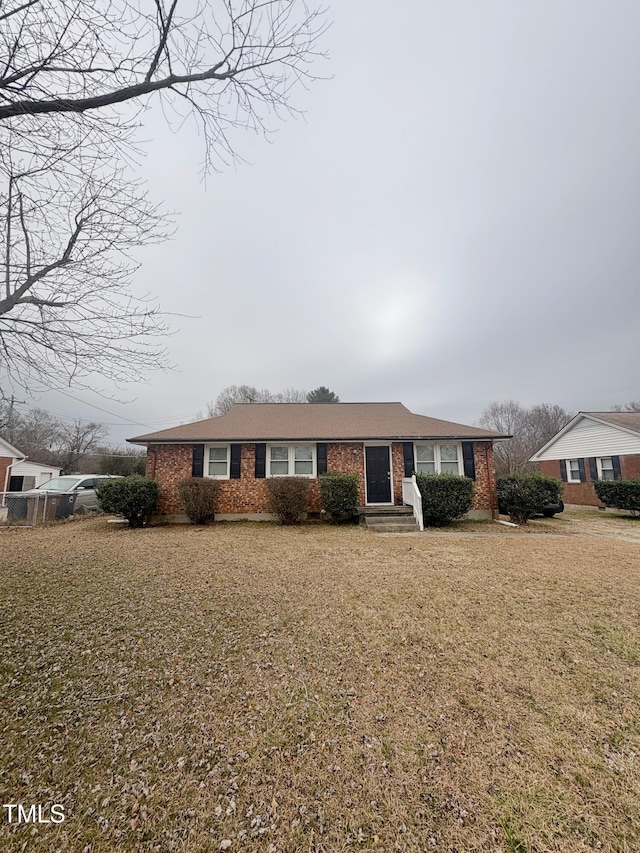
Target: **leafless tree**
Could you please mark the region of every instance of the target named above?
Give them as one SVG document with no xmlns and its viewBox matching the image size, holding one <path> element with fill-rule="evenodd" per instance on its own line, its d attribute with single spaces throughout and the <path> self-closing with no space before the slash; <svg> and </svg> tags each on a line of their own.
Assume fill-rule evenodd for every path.
<svg viewBox="0 0 640 853">
<path fill-rule="evenodd" d="M 273 395 L 273 402 L 286 403 L 307 403 L 307 396 L 308 392 L 302 389 L 298 389 L 291 387 L 283 389 L 284 390 Z"/>
<path fill-rule="evenodd" d="M 16 410 L 12 412 L 11 421 L 4 429 L 0 430 L 0 434 L 30 459 L 36 462 L 54 464 L 54 458 L 60 438 L 61 420 L 45 410 L 38 408 L 33 408 L 24 413 Z"/>
<path fill-rule="evenodd" d="M 492 402 L 482 413 L 479 423 L 482 427 L 513 436 L 510 440 L 497 442 L 495 446 L 495 460 L 496 472 L 498 476 L 508 475 L 523 470 L 529 457 L 527 449 L 519 437 L 525 432 L 526 411 L 519 403 L 511 400 L 500 402 Z"/>
<path fill-rule="evenodd" d="M 0 192 L 0 216 L 4 224 L 4 278 L 0 300 L 0 351 L 5 372 L 25 388 L 77 383 L 99 370 L 117 381 L 137 379 L 165 363 L 165 350 L 154 341 L 168 329 L 156 306 L 146 297 L 137 298 L 130 292 L 130 279 L 138 264 L 133 254 L 140 245 L 160 239 L 166 231 L 164 218 L 147 200 L 139 187 L 116 173 L 104 178 L 74 175 L 70 169 L 49 168 L 46 173 L 9 173 L 3 167 L 7 160 L 0 155 L 0 172 L 6 179 L 7 193 Z"/>
<path fill-rule="evenodd" d="M 539 404 L 530 408 L 527 412 L 526 423 L 528 440 L 532 455 L 545 444 L 569 422 L 573 416 L 562 407 L 556 404 Z"/>
<path fill-rule="evenodd" d="M 621 404 L 614 405 L 612 410 L 618 412 L 640 412 L 640 401 L 632 401 L 625 404 L 619 405 Z"/>
<path fill-rule="evenodd" d="M 482 413 L 479 423 L 483 427 L 514 436 L 511 440 L 497 442 L 495 448 L 495 462 L 497 476 L 503 476 L 533 470 L 534 466 L 528 461 L 534 452 L 544 445 L 573 417 L 558 405 L 540 404 L 527 409 L 513 400 L 491 403 Z"/>
<path fill-rule="evenodd" d="M 180 123 L 189 115 L 200 124 L 206 146 L 206 165 L 232 160 L 236 154 L 228 133 L 237 126 L 268 133 L 267 117 L 271 112 L 280 115 L 296 111 L 289 98 L 294 83 L 310 80 L 310 64 L 317 54 L 316 44 L 327 26 L 323 10 L 311 8 L 304 0 L 112 0 L 5 0 L 0 8 L 0 40 L 5 58 L 0 76 L 0 121 L 9 121 L 12 134 L 25 141 L 31 132 L 42 135 L 42 118 L 52 118 L 57 129 L 63 116 L 85 121 L 84 132 L 96 132 L 107 121 L 121 131 L 156 92 L 161 94 L 166 112 Z M 134 106 L 127 115 L 112 109 L 126 104 Z M 91 118 L 99 113 L 100 126 Z M 57 151 L 60 144 L 59 132 L 55 141 Z"/>
<path fill-rule="evenodd" d="M 218 395 L 214 401 L 208 401 L 206 409 L 207 413 L 207 417 L 214 417 L 227 413 L 235 403 L 261 403 L 274 402 L 272 393 L 266 389 L 258 389 L 252 386 L 243 385 L 239 386 L 234 385 L 225 387 Z"/>
<path fill-rule="evenodd" d="M 61 424 L 58 441 L 57 464 L 61 466 L 65 473 L 76 471 L 82 458 L 98 451 L 107 434 L 106 426 L 96 422 L 84 422 L 78 418 L 73 421 Z"/>
<path fill-rule="evenodd" d="M 154 305 L 131 294 L 130 279 L 139 257 L 137 248 L 164 237 L 168 223 L 132 178 L 140 151 L 137 129 L 152 98 L 160 98 L 168 122 L 177 129 L 186 121 L 196 121 L 204 142 L 203 170 L 221 167 L 235 157 L 233 132 L 240 128 L 269 133 L 269 118 L 297 111 L 290 98 L 294 84 L 311 80 L 309 68 L 325 25 L 324 14 L 301 0 L 17 0 L 1 0 L 0 5 L 0 259 L 0 368 L 22 386 L 78 383 L 97 370 L 118 380 L 138 379 L 145 370 L 166 364 L 164 351 L 153 338 L 168 331 Z"/>
<path fill-rule="evenodd" d="M 238 386 L 234 385 L 225 387 L 218 395 L 214 401 L 209 401 L 206 406 L 206 417 L 213 417 L 224 414 L 229 411 L 234 404 L 239 403 L 307 403 L 307 391 L 290 387 L 280 392 L 272 392 L 267 389 L 259 389 L 253 386 L 244 385 Z"/>
</svg>

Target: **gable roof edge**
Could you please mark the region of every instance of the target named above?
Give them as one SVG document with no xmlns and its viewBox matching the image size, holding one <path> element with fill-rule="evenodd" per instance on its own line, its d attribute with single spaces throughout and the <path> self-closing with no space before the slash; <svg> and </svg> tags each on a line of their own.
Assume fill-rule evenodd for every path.
<svg viewBox="0 0 640 853">
<path fill-rule="evenodd" d="M 598 416 L 596 414 L 587 412 L 578 412 L 569 422 L 544 445 L 533 454 L 528 461 L 533 462 L 545 461 L 539 458 L 543 454 L 550 448 L 565 434 L 572 429 L 581 420 L 587 419 L 599 424 L 617 429 L 636 437 L 640 434 L 637 430 L 634 430 Z"/>
</svg>

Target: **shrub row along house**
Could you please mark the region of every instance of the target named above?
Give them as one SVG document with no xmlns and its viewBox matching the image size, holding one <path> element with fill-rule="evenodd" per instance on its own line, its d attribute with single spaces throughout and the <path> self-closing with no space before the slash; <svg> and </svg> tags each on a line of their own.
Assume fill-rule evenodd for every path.
<svg viewBox="0 0 640 853">
<path fill-rule="evenodd" d="M 321 510 L 318 476 L 327 471 L 358 474 L 360 506 L 388 506 L 402 504 L 402 479 L 416 473 L 451 473 L 471 478 L 476 482 L 472 517 L 491 517 L 496 510 L 493 442 L 507 437 L 496 432 L 414 414 L 400 403 L 278 403 L 274 404 L 236 404 L 224 415 L 129 439 L 131 443 L 147 446 L 147 476 L 156 480 L 159 487 L 158 515 L 168 521 L 185 521 L 176 485 L 187 477 L 212 477 L 221 481 L 216 519 L 269 518 L 266 479 L 273 477 L 290 476 L 310 478 L 310 512 Z"/>
<path fill-rule="evenodd" d="M 543 473 L 563 480 L 563 499 L 567 505 L 588 506 L 598 506 L 602 503 L 596 494 L 594 483 L 600 480 L 628 479 L 640 476 L 640 412 L 580 412 L 559 432 L 531 458 L 531 462 L 538 462 Z"/>
</svg>

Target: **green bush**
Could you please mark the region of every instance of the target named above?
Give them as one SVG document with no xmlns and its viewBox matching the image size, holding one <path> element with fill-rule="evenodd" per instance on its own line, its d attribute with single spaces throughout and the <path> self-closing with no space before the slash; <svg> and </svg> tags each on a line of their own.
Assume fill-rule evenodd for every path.
<svg viewBox="0 0 640 853">
<path fill-rule="evenodd" d="M 100 508 L 105 512 L 118 514 L 124 516 L 128 521 L 130 527 L 142 527 L 156 505 L 158 494 L 158 484 L 154 481 L 136 474 L 127 477 L 110 479 L 101 482 L 97 490 L 97 497 Z"/>
<path fill-rule="evenodd" d="M 640 478 L 633 478 L 631 479 L 609 480 L 599 480 L 594 483 L 594 488 L 601 502 L 606 506 L 613 507 L 618 509 L 631 511 L 635 514 L 640 514 Z"/>
<path fill-rule="evenodd" d="M 497 490 L 499 509 L 501 513 L 506 513 L 515 524 L 526 524 L 529 518 L 536 514 L 542 513 L 545 506 L 556 503 L 560 500 L 562 485 L 560 481 L 552 477 L 536 473 L 531 474 L 516 474 L 498 478 L 497 483 Z"/>
<path fill-rule="evenodd" d="M 471 479 L 461 476 L 450 474 L 428 474 L 418 473 L 415 478 L 422 497 L 422 505 L 423 517 L 425 526 L 442 526 L 462 517 L 471 509 L 473 501 L 474 483 Z"/>
<path fill-rule="evenodd" d="M 334 521 L 345 521 L 357 516 L 358 494 L 358 475 L 338 472 L 328 472 L 319 476 L 322 504 L 326 512 L 330 514 Z"/>
<path fill-rule="evenodd" d="M 214 520 L 220 486 L 220 481 L 211 478 L 194 477 L 181 480 L 178 484 L 178 492 L 186 514 L 192 524 L 202 525 Z"/>
<path fill-rule="evenodd" d="M 286 525 L 297 524 L 302 521 L 307 511 L 309 486 L 309 480 L 301 477 L 276 477 L 267 480 L 267 491 L 270 510 L 276 515 L 281 524 Z"/>
</svg>

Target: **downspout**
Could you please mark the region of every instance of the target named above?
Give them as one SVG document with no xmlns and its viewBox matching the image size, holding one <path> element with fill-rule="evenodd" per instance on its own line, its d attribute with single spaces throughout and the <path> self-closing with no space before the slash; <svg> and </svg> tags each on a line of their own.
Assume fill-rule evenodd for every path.
<svg viewBox="0 0 640 853">
<path fill-rule="evenodd" d="M 3 494 L 6 494 L 8 490 L 7 486 L 10 480 L 10 471 L 14 465 L 18 464 L 24 461 L 29 457 L 23 456 L 22 458 L 18 458 L 14 457 L 14 461 L 9 465 L 7 466 L 5 474 L 5 480 L 3 490 Z"/>
</svg>

